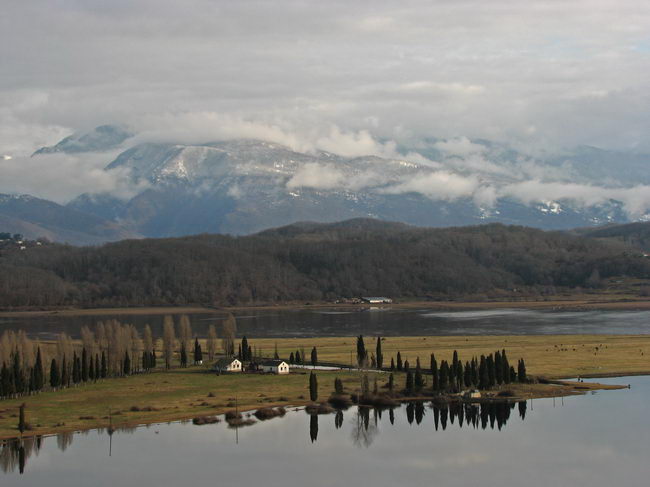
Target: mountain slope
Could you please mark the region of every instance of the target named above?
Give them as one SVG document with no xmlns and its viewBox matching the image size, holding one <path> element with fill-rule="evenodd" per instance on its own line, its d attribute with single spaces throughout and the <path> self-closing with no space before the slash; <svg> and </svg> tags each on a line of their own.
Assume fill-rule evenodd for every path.
<svg viewBox="0 0 650 487">
<path fill-rule="evenodd" d="M 65 138 L 55 145 L 38 149 L 33 155 L 56 153 L 60 152 L 67 153 L 103 152 L 117 148 L 134 134 L 121 126 L 111 125 L 101 125 L 88 132 L 82 132 L 74 134 Z"/>
<path fill-rule="evenodd" d="M 0 194 L 0 229 L 5 232 L 20 233 L 31 239 L 43 237 L 53 241 L 66 242 L 77 245 L 94 244 L 118 240 L 126 238 L 137 238 L 138 234 L 126 230 L 116 223 L 80 211 L 27 195 L 12 195 Z"/>
<path fill-rule="evenodd" d="M 503 158 L 505 166 L 498 168 L 483 162 L 471 167 L 462 166 L 456 158 L 444 159 L 447 166 L 423 159 L 419 162 L 371 156 L 348 158 L 327 152 L 300 153 L 282 145 L 256 140 L 243 139 L 197 145 L 169 144 L 140 144 L 121 153 L 105 170 L 128 170 L 134 183 L 146 183 L 147 188 L 128 201 L 123 202 L 108 195 L 85 194 L 69 203 L 71 208 L 124 223 L 145 236 L 154 237 L 179 236 L 206 232 L 213 233 L 247 234 L 300 221 L 331 222 L 354 218 L 375 218 L 421 226 L 469 225 L 494 222 L 522 224 L 549 229 L 564 229 L 628 220 L 619 201 L 611 200 L 585 207 L 570 200 L 546 200 L 525 204 L 511 197 L 497 197 L 484 206 L 478 202 L 495 187 L 519 183 L 524 176 L 515 171 L 516 156 L 501 146 L 489 146 L 490 153 Z"/>
<path fill-rule="evenodd" d="M 613 225 L 592 229 L 581 229 L 576 232 L 587 237 L 606 240 L 619 241 L 625 243 L 626 245 L 636 247 L 650 253 L 650 222 L 636 222 L 634 223 L 619 225 Z"/>
</svg>

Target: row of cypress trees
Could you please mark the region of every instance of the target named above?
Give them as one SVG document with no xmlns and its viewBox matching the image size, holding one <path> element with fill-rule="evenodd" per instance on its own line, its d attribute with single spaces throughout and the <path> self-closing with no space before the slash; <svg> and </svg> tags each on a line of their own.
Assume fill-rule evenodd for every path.
<svg viewBox="0 0 650 487">
<path fill-rule="evenodd" d="M 459 359 L 457 351 L 454 351 L 451 364 L 444 360 L 438 364 L 434 354 L 431 354 L 430 369 L 432 380 L 431 389 L 435 392 L 457 392 L 465 388 L 476 388 L 482 390 L 490 389 L 497 385 L 508 384 L 514 382 L 528 382 L 524 359 L 519 359 L 517 370 L 509 364 L 505 349 L 486 356 L 482 354 L 479 359 L 475 357 L 464 363 Z M 401 355 L 398 351 L 397 358 L 397 368 L 392 365 L 390 369 L 405 370 L 407 374 L 405 389 L 406 393 L 420 392 L 425 385 L 419 358 L 417 358 L 415 372 L 411 370 L 407 360 L 402 364 Z"/>
</svg>

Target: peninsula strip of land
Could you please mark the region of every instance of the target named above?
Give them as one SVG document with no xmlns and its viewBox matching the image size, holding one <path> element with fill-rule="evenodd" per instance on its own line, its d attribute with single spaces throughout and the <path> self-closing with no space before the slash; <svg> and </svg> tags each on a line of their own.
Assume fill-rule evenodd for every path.
<svg viewBox="0 0 650 487">
<path fill-rule="evenodd" d="M 243 411 L 273 406 L 304 405 L 309 403 L 308 382 L 309 370 L 296 369 L 288 376 L 249 374 L 213 374 L 208 365 L 162 370 L 120 378 L 106 379 L 53 392 L 44 392 L 36 395 L 0 401 L 0 438 L 17 437 L 18 409 L 23 403 L 31 429 L 27 434 L 50 434 L 102 427 L 162 422 L 223 413 L 237 407 Z M 562 396 L 613 387 L 583 382 L 562 383 L 553 379 L 572 377 L 597 377 L 619 375 L 650 374 L 650 336 L 584 335 L 543 336 L 389 337 L 382 340 L 385 365 L 400 351 L 403 360 L 409 360 L 412 367 L 419 356 L 424 370 L 428 368 L 430 354 L 435 353 L 437 360 L 450 360 L 455 349 L 462 360 L 504 349 L 511 360 L 525 359 L 529 374 L 542 379 L 542 383 L 504 385 L 490 392 L 495 395 L 506 390 L 510 398 L 521 399 Z M 250 343 L 269 354 L 276 347 L 283 358 L 296 350 L 317 348 L 320 362 L 348 364 L 356 343 L 353 337 L 331 338 L 251 339 Z M 353 370 L 317 371 L 319 400 L 326 400 L 334 389 L 334 378 L 342 379 L 346 391 L 353 392 L 360 388 L 360 372 Z M 370 371 L 370 380 L 377 378 L 380 389 L 387 383 L 389 374 Z M 404 386 L 404 373 L 395 372 L 396 389 Z M 369 349 L 374 343 L 374 339 L 366 338 Z"/>
</svg>

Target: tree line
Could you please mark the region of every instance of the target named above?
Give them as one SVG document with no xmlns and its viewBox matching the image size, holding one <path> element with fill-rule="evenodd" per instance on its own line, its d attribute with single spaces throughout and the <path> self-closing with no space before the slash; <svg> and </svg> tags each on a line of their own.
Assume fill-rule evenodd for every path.
<svg viewBox="0 0 650 487">
<path fill-rule="evenodd" d="M 169 239 L 128 240 L 96 247 L 77 247 L 55 244 L 32 248 L 24 252 L 0 252 L 0 307 L 9 308 L 70 305 L 93 307 L 177 305 L 196 303 L 218 306 L 296 301 L 331 300 L 346 297 L 375 295 L 408 298 L 444 299 L 467 296 L 488 296 L 504 294 L 530 295 L 551 294 L 560 289 L 598 286 L 601 280 L 614 276 L 650 277 L 650 261 L 620 246 L 579 236 L 520 227 L 495 224 L 475 227 L 432 229 L 375 226 L 371 229 L 317 225 L 307 228 L 282 229 L 244 237 L 209 235 Z"/>
</svg>

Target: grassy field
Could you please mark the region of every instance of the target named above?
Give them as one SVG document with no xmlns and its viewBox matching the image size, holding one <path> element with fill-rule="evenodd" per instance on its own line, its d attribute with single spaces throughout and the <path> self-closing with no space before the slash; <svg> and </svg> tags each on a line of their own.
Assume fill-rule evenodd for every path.
<svg viewBox="0 0 650 487">
<path fill-rule="evenodd" d="M 519 358 L 524 358 L 529 373 L 553 378 L 618 374 L 650 373 L 650 336 L 634 335 L 630 336 L 610 335 L 527 335 L 523 336 L 387 337 L 381 340 L 385 366 L 389 366 L 391 357 L 395 358 L 399 350 L 403 360 L 408 359 L 412 367 L 419 356 L 423 367 L 429 367 L 431 353 L 435 353 L 437 360 L 451 360 L 454 349 L 459 351 L 459 359 L 466 361 L 475 356 L 505 349 L 510 362 L 514 365 Z M 304 348 L 308 358 L 312 347 L 317 346 L 319 360 L 347 364 L 355 359 L 356 342 L 354 337 L 284 339 L 277 341 L 279 353 L 284 357 L 298 349 Z M 249 344 L 262 348 L 266 355 L 273 353 L 276 341 L 271 339 L 250 339 Z M 370 353 L 375 351 L 376 338 L 366 337 L 365 344 Z"/>
<path fill-rule="evenodd" d="M 29 434 L 58 432 L 109 426 L 109 409 L 113 414 L 113 425 L 128 425 L 175 420 L 222 413 L 235 407 L 235 399 L 241 411 L 276 405 L 302 405 L 308 403 L 308 372 L 297 372 L 287 376 L 257 375 L 217 375 L 207 372 L 207 367 L 193 367 L 102 381 L 55 392 L 48 392 L 20 399 L 0 401 L 0 438 L 16 436 L 18 406 L 24 402 L 27 407 L 27 420 L 34 428 Z M 520 357 L 525 358 L 529 374 L 552 378 L 597 375 L 650 373 L 650 336 L 563 336 L 389 337 L 381 341 L 386 364 L 398 351 L 415 366 L 416 357 L 420 356 L 423 368 L 428 368 L 430 352 L 434 352 L 438 360 L 451 358 L 453 350 L 458 350 L 461 360 L 467 360 L 473 356 L 505 349 L 512 364 Z M 347 364 L 356 345 L 355 337 L 284 339 L 276 341 L 281 357 L 304 347 L 308 357 L 312 346 L 317 346 L 319 360 Z M 349 391 L 359 387 L 358 372 L 319 372 L 319 398 L 326 399 L 332 391 L 335 376 L 341 377 Z M 520 397 L 547 397 L 577 392 L 554 385 L 511 386 Z M 253 339 L 249 343 L 263 349 L 266 355 L 272 355 L 276 340 Z M 366 338 L 367 349 L 374 351 L 375 339 Z M 380 385 L 387 379 L 386 374 L 378 374 Z M 399 387 L 404 378 L 402 374 L 396 379 Z"/>
</svg>

